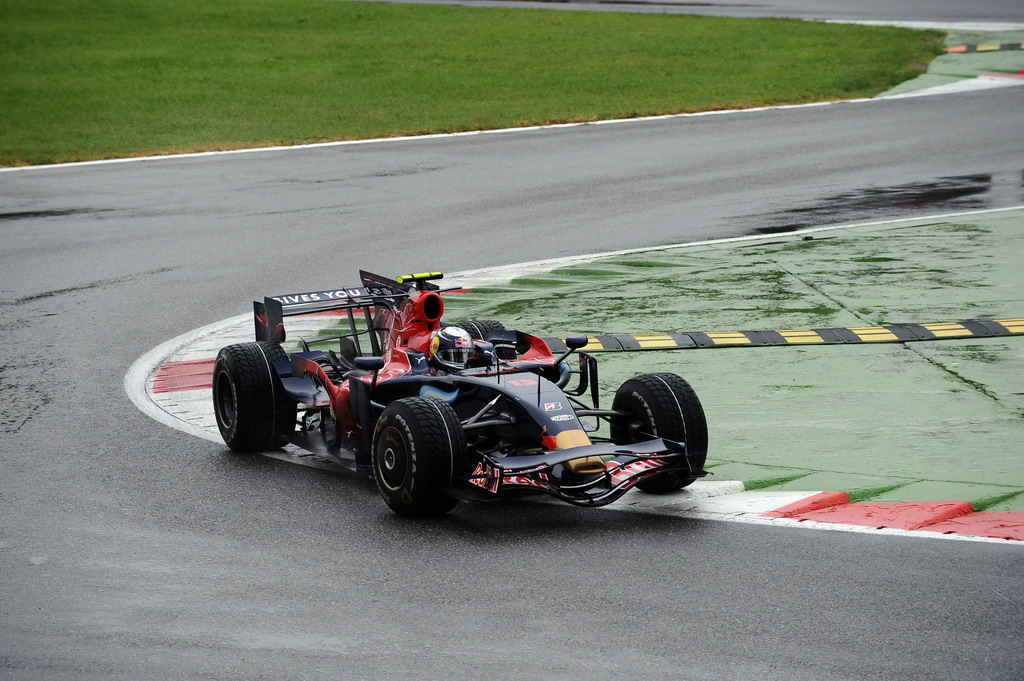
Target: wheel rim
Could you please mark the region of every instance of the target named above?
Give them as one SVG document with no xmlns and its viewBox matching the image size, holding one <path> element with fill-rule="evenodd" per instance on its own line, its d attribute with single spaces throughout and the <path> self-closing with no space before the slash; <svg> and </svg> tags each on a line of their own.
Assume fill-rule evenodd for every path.
<svg viewBox="0 0 1024 681">
<path fill-rule="evenodd" d="M 630 416 L 626 429 L 626 434 L 630 442 L 640 442 L 649 440 L 653 437 L 659 437 L 650 408 L 643 397 L 634 392 L 632 403 L 625 407 Z"/>
<path fill-rule="evenodd" d="M 643 412 L 642 408 L 635 408 L 631 409 L 631 417 L 626 428 L 626 432 L 630 442 L 640 442 L 650 440 L 652 436 L 657 437 L 656 431 L 650 418 Z"/>
<path fill-rule="evenodd" d="M 405 481 L 407 471 L 408 453 L 408 448 L 402 433 L 399 429 L 390 426 L 382 432 L 378 441 L 377 456 L 377 467 L 380 479 L 387 488 L 393 490 L 399 489 Z"/>
<path fill-rule="evenodd" d="M 235 402 L 235 392 L 232 384 L 226 372 L 221 372 L 217 378 L 217 402 L 216 400 L 218 422 L 225 428 L 231 428 L 234 423 L 236 411 Z"/>
</svg>

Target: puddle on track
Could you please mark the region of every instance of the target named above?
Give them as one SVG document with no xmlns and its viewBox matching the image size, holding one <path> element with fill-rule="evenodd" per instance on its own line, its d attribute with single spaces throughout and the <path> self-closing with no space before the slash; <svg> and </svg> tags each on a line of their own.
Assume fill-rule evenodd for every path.
<svg viewBox="0 0 1024 681">
<path fill-rule="evenodd" d="M 840 224 L 889 219 L 919 212 L 956 212 L 1007 207 L 1024 203 L 1024 170 L 942 177 L 930 182 L 922 182 L 884 187 L 872 187 L 827 197 L 812 205 L 761 215 L 764 226 L 751 230 L 752 234 L 779 234 L 830 224 Z"/>
<path fill-rule="evenodd" d="M 0 212 L 0 221 L 62 217 L 87 214 L 101 212 L 106 212 L 110 209 L 92 209 L 84 208 L 82 209 L 44 210 L 34 211 Z"/>
</svg>

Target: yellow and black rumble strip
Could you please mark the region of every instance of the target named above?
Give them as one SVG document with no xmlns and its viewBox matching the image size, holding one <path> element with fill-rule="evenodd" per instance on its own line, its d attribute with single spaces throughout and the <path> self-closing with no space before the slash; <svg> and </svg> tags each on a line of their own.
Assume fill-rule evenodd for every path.
<svg viewBox="0 0 1024 681">
<path fill-rule="evenodd" d="M 588 337 L 588 344 L 581 350 L 586 352 L 716 348 L 723 347 L 808 345 L 813 344 L 853 344 L 887 342 L 908 342 L 1024 335 L 1024 317 L 992 320 L 971 320 L 955 322 L 838 328 L 794 329 L 746 331 L 662 333 L 601 335 Z M 566 348 L 563 338 L 543 338 L 555 352 L 563 352 Z"/>
<path fill-rule="evenodd" d="M 989 44 L 968 44 L 953 46 L 944 49 L 948 53 L 965 53 L 982 52 L 1003 51 L 1024 50 L 1024 43 L 1010 43 L 998 44 L 993 43 Z"/>
</svg>

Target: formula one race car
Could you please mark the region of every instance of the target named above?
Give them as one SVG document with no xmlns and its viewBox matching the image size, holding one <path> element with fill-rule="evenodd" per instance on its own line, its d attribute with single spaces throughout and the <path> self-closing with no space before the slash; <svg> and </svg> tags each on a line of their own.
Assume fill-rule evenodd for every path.
<svg viewBox="0 0 1024 681">
<path fill-rule="evenodd" d="M 488 320 L 451 324 L 442 321 L 444 306 L 436 280 L 440 272 L 388 278 L 362 271 L 360 287 L 275 296 L 254 303 L 256 341 L 226 346 L 217 356 L 213 379 L 213 401 L 219 429 L 229 448 L 240 453 L 270 450 L 292 443 L 373 478 L 390 509 L 403 516 L 433 516 L 449 511 L 460 501 L 487 500 L 537 491 L 583 507 L 609 504 L 634 487 L 649 493 L 677 490 L 706 475 L 707 426 L 701 404 L 688 383 L 674 374 L 656 373 L 629 378 L 617 391 L 610 410 L 599 407 L 596 359 L 580 351 L 578 369 L 571 369 L 567 359 L 589 342 L 580 334 L 552 343 Z M 332 311 L 347 323 L 346 333 L 300 340 L 301 352 L 285 353 L 284 317 Z M 597 435 L 601 421 L 610 425 L 607 437 Z M 589 393 L 591 405 L 578 399 Z"/>
</svg>

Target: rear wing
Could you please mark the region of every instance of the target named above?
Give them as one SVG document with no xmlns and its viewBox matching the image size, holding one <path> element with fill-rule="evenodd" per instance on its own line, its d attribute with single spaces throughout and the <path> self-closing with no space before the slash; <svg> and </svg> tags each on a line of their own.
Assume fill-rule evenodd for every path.
<svg viewBox="0 0 1024 681">
<path fill-rule="evenodd" d="M 263 301 L 254 301 L 255 339 L 259 341 L 284 342 L 286 337 L 283 317 L 338 310 L 347 310 L 355 334 L 354 310 L 361 308 L 368 327 L 373 327 L 370 308 L 379 305 L 394 306 L 400 298 L 406 297 L 412 286 L 382 276 L 360 271 L 363 286 L 287 294 L 265 297 Z"/>
</svg>

